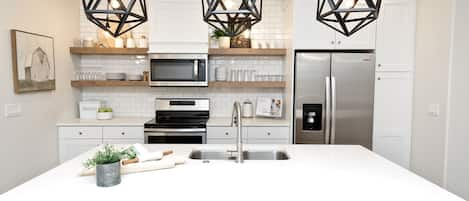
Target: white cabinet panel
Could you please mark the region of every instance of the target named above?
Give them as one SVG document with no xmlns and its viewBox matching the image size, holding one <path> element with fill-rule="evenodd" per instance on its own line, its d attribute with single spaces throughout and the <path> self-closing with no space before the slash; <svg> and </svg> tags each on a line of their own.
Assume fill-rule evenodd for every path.
<svg viewBox="0 0 469 201">
<path fill-rule="evenodd" d="M 378 20 L 377 33 L 377 46 L 376 50 L 377 64 L 377 71 L 411 71 L 414 69 L 415 45 L 415 17 L 416 15 L 415 0 L 385 0 L 383 3 Z"/>
<path fill-rule="evenodd" d="M 188 0 L 153 0 L 149 2 L 150 45 L 150 53 L 208 53 L 208 24 L 202 20 L 202 5 L 200 1 Z"/>
<path fill-rule="evenodd" d="M 375 49 L 376 47 L 376 28 L 377 30 L 376 22 L 373 22 L 357 32 L 351 36 L 348 37 L 337 32 L 336 33 L 336 49 L 341 49 L 345 50 L 354 49 Z"/>
<path fill-rule="evenodd" d="M 289 128 L 287 127 L 248 127 L 248 139 L 288 139 L 289 137 Z"/>
<path fill-rule="evenodd" d="M 294 18 L 293 33 L 294 49 L 335 49 L 335 35 L 334 31 L 325 25 L 316 20 L 317 4 L 319 0 L 294 0 L 294 12 L 293 10 Z"/>
<path fill-rule="evenodd" d="M 269 140 L 263 139 L 249 139 L 247 143 L 250 144 L 290 144 L 288 139 L 267 139 Z"/>
<path fill-rule="evenodd" d="M 59 130 L 59 138 L 70 139 L 94 139 L 98 138 L 101 139 L 102 137 L 102 128 L 100 127 L 60 127 Z"/>
<path fill-rule="evenodd" d="M 213 138 L 220 139 L 226 139 L 235 138 L 237 137 L 236 128 L 234 127 L 208 127 L 207 130 L 207 138 L 209 139 Z"/>
<path fill-rule="evenodd" d="M 374 147 L 375 145 L 374 152 L 375 152 L 386 158 L 391 161 L 400 165 L 406 168 L 409 168 L 410 162 L 410 155 L 409 157 L 410 150 L 406 148 L 403 148 L 403 146 L 408 146 L 410 147 L 409 141 L 404 138 L 406 137 L 394 136 L 379 136 L 374 139 Z"/>
<path fill-rule="evenodd" d="M 125 144 L 127 145 L 139 143 L 142 144 L 144 144 L 144 140 L 143 138 L 141 139 L 104 139 L 103 143 L 106 144 L 116 145 Z"/>
<path fill-rule="evenodd" d="M 412 73 L 408 72 L 399 73 L 383 72 L 378 72 L 376 76 L 375 91 L 374 118 L 374 143 L 373 150 L 378 153 L 386 157 L 392 154 L 392 158 L 387 158 L 405 167 L 409 166 L 408 162 L 410 157 L 410 142 L 411 138 L 412 108 L 413 82 Z M 399 149 L 400 151 L 396 153 L 394 149 Z"/>
<path fill-rule="evenodd" d="M 75 157 L 100 145 L 101 143 L 101 139 L 75 139 L 71 140 L 60 140 L 59 143 L 59 151 L 60 163 L 62 163 Z"/>
<path fill-rule="evenodd" d="M 104 127 L 103 130 L 103 138 L 106 139 L 112 138 L 123 139 L 143 139 L 144 137 L 144 132 L 143 127 Z"/>
<path fill-rule="evenodd" d="M 294 0 L 293 21 L 293 39 L 294 49 L 312 49 L 321 50 L 344 49 L 375 49 L 376 45 L 376 22 L 374 22 L 353 35 L 349 37 L 347 37 L 337 32 L 331 28 L 320 22 L 316 19 L 318 0 Z"/>
</svg>

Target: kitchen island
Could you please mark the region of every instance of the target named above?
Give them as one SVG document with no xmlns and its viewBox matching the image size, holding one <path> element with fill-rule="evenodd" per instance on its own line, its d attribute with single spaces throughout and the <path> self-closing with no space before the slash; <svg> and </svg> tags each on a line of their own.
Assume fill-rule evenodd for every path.
<svg viewBox="0 0 469 201">
<path fill-rule="evenodd" d="M 144 145 L 151 151 L 171 149 L 175 151 L 175 155 L 187 157 L 186 163 L 175 168 L 127 175 L 123 175 L 121 184 L 113 187 L 105 188 L 96 187 L 94 176 L 82 177 L 78 176 L 83 162 L 93 154 L 95 150 L 90 151 L 77 157 L 23 184 L 0 196 L 0 200 L 111 200 L 159 200 L 163 201 L 176 200 L 202 200 L 207 201 L 234 200 L 238 201 L 243 200 L 269 200 L 348 201 L 402 201 L 406 200 L 425 201 L 462 201 L 458 197 L 414 174 L 407 170 L 396 165 L 360 146 L 330 145 L 245 145 L 245 150 L 282 150 L 287 152 L 290 160 L 268 161 L 247 160 L 242 164 L 238 164 L 232 161 L 220 161 L 212 160 L 207 163 L 200 160 L 189 159 L 189 155 L 192 150 L 221 150 L 234 149 L 234 145 Z"/>
</svg>

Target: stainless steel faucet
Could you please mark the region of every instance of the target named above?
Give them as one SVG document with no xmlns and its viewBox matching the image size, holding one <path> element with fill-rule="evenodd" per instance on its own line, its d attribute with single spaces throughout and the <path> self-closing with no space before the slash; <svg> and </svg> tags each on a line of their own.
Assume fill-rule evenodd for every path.
<svg viewBox="0 0 469 201">
<path fill-rule="evenodd" d="M 236 145 L 237 143 L 237 147 L 236 154 L 237 152 L 236 162 L 239 163 L 243 163 L 244 160 L 242 142 L 242 127 L 241 110 L 241 106 L 240 102 L 236 101 L 234 104 L 234 108 L 233 109 L 231 126 L 233 127 L 235 124 L 237 127 L 237 140 Z"/>
</svg>

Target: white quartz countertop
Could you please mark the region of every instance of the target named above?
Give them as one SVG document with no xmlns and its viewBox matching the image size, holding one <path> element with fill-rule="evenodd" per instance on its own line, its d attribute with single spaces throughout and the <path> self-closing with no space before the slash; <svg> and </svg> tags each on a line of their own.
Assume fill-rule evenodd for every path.
<svg viewBox="0 0 469 201">
<path fill-rule="evenodd" d="M 57 121 L 59 122 L 55 125 L 58 126 L 66 127 L 69 126 L 139 126 L 143 127 L 145 122 L 149 121 L 152 119 L 150 118 L 122 118 L 118 117 L 120 118 L 114 118 L 111 120 L 87 120 L 76 118 Z"/>
<path fill-rule="evenodd" d="M 195 160 L 189 160 L 184 164 L 172 169 L 126 175 L 122 176 L 122 184 L 107 188 L 100 188 L 95 185 L 95 177 L 81 177 L 77 176 L 84 160 L 93 154 L 94 150 L 86 153 L 55 168 L 27 182 L 0 196 L 0 200 L 4 201 L 15 200 L 87 200 L 162 200 L 166 201 L 175 200 L 198 200 L 209 201 L 232 200 L 236 201 L 249 200 L 283 201 L 287 200 L 326 201 L 463 201 L 458 197 L 412 173 L 359 146 L 319 145 L 246 145 L 244 149 L 251 150 L 280 149 L 287 151 L 291 159 L 284 161 L 247 161 L 243 164 L 238 164 L 231 161 L 212 161 L 205 163 Z M 218 149 L 223 150 L 235 148 L 231 145 L 144 145 L 152 151 L 169 149 L 173 149 L 175 154 L 187 157 L 192 149 Z"/>
<path fill-rule="evenodd" d="M 285 119 L 265 118 L 243 118 L 242 120 L 243 126 L 267 126 L 271 127 L 282 126 L 289 126 L 290 122 L 289 121 Z M 231 126 L 231 118 L 229 117 L 211 117 L 207 123 L 207 126 L 217 126 L 222 127 Z"/>
<path fill-rule="evenodd" d="M 145 123 L 153 118 L 142 118 L 130 118 L 132 117 L 126 118 L 118 117 L 111 120 L 85 120 L 77 118 L 61 120 L 55 125 L 61 127 L 86 126 L 144 126 L 144 122 Z M 283 119 L 258 118 L 257 118 L 243 118 L 243 126 L 267 126 L 271 127 L 282 126 L 290 126 L 290 121 Z M 231 126 L 231 118 L 227 117 L 211 117 L 207 123 L 207 126 L 217 126 L 222 127 Z"/>
</svg>

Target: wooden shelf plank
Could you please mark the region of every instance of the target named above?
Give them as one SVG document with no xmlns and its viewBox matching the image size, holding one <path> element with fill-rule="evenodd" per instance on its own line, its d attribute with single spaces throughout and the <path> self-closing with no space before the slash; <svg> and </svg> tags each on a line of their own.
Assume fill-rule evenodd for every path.
<svg viewBox="0 0 469 201">
<path fill-rule="evenodd" d="M 148 81 L 118 81 L 102 80 L 84 81 L 79 80 L 75 81 L 71 81 L 71 86 L 74 87 L 78 88 L 87 87 L 142 87 L 147 86 L 148 88 L 149 84 Z"/>
<path fill-rule="evenodd" d="M 262 81 L 264 82 L 209 82 L 209 87 L 217 87 L 236 88 L 285 88 L 286 86 L 286 82 L 272 82 L 268 81 L 266 82 Z"/>
<path fill-rule="evenodd" d="M 147 55 L 148 53 L 148 48 L 94 48 L 74 47 L 70 47 L 70 53 L 80 55 Z"/>
<path fill-rule="evenodd" d="M 209 55 L 214 56 L 285 56 L 287 51 L 286 49 L 262 49 L 242 48 L 210 48 L 209 51 Z"/>
</svg>

